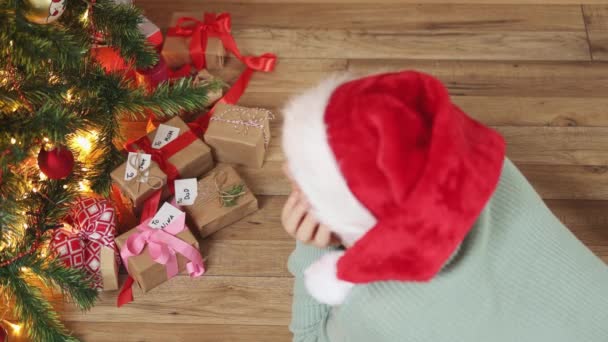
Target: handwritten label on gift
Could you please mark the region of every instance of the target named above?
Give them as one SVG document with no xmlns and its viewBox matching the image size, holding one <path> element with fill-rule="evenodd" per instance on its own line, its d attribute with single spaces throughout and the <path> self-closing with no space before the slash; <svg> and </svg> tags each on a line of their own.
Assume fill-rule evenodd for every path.
<svg viewBox="0 0 608 342">
<path fill-rule="evenodd" d="M 149 173 L 149 169 L 151 164 L 151 154 L 146 154 L 133 152 L 129 152 L 127 159 L 126 169 L 125 174 L 125 180 L 128 181 L 140 175 L 139 182 L 147 182 Z"/>
<path fill-rule="evenodd" d="M 179 128 L 163 124 L 160 124 L 156 131 L 155 137 L 152 143 L 152 147 L 156 149 L 160 149 L 178 137 L 180 130 Z"/>
<path fill-rule="evenodd" d="M 188 206 L 193 205 L 198 195 L 198 187 L 196 178 L 190 178 L 188 179 L 183 179 L 175 180 L 175 191 L 176 203 L 183 206 Z"/>
<path fill-rule="evenodd" d="M 177 208 L 166 202 L 165 202 L 151 220 L 148 226 L 154 229 L 161 229 L 165 228 L 174 220 L 180 215 L 184 213 Z"/>
</svg>

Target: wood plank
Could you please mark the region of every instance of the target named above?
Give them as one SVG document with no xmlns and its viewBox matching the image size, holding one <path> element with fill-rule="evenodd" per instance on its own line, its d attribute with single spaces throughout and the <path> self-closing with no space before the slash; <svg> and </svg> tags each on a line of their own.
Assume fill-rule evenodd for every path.
<svg viewBox="0 0 608 342">
<path fill-rule="evenodd" d="M 452 96 L 452 100 L 471 116 L 487 125 L 496 126 L 540 126 L 563 127 L 608 127 L 608 99 L 598 98 L 538 97 L 492 96 Z M 253 101 L 249 97 L 247 101 Z"/>
<path fill-rule="evenodd" d="M 384 71 L 411 70 L 417 70 L 432 74 L 444 82 L 452 95 L 546 97 L 600 97 L 605 98 L 608 93 L 608 64 L 593 62 L 517 62 L 495 61 L 439 61 L 417 60 L 349 60 L 349 70 L 357 74 L 367 74 Z M 260 92 L 260 87 L 255 89 Z"/>
<path fill-rule="evenodd" d="M 576 199 L 599 200 L 608 200 L 608 166 L 549 165 L 537 165 L 516 163 L 523 173 L 544 199 Z M 253 185 L 251 190 L 261 195 L 287 195 L 290 191 L 290 185 L 282 174 L 280 162 L 267 162 L 262 169 L 257 170 L 241 167 L 238 172 Z"/>
<path fill-rule="evenodd" d="M 555 5 L 572 4 L 577 5 L 581 3 L 581 0 L 425 0 L 424 3 L 431 4 L 480 4 L 510 4 L 527 5 L 531 4 L 548 5 Z M 275 4 L 278 3 L 286 3 L 290 4 L 305 3 L 316 4 L 328 2 L 324 0 L 227 0 L 226 3 L 260 4 L 269 3 Z M 377 0 L 375 4 L 401 4 L 405 3 L 414 4 L 420 4 L 422 0 Z M 361 3 L 369 3 L 369 0 L 332 0 L 329 2 L 349 5 Z M 200 4 L 198 0 L 178 0 L 177 4 L 186 4 L 181 6 L 190 6 L 189 3 Z M 604 4 L 606 0 L 584 0 L 584 4 Z M 143 7 L 144 3 L 137 5 Z"/>
<path fill-rule="evenodd" d="M 172 2 L 173 13 L 166 13 L 166 3 L 156 0 L 150 0 L 139 4 L 156 24 L 162 28 L 169 27 L 171 15 L 199 17 L 205 12 L 227 12 L 231 14 L 233 28 L 325 29 L 359 31 L 402 32 L 408 30 L 435 30 L 448 29 L 478 31 L 585 31 L 580 6 L 576 5 L 549 6 L 541 5 L 515 5 L 457 4 L 395 3 L 378 6 L 374 3 L 352 3 L 347 5 L 335 3 L 272 3 L 248 4 L 242 3 L 208 2 L 201 4 L 197 2 L 180 0 Z"/>
<path fill-rule="evenodd" d="M 582 5 L 583 13 L 587 31 L 592 58 L 594 60 L 601 60 L 605 61 L 608 60 L 608 5 Z"/>
<path fill-rule="evenodd" d="M 608 200 L 608 166 L 580 166 L 558 165 L 531 165 L 519 164 L 518 167 L 544 199 L 568 199 L 591 200 Z"/>
<path fill-rule="evenodd" d="M 525 164 L 552 164 L 575 165 L 608 165 L 608 128 L 598 127 L 591 128 L 571 127 L 497 127 L 498 131 L 502 134 L 507 142 L 507 155 L 515 162 Z"/>
<path fill-rule="evenodd" d="M 429 59 L 448 60 L 452 59 L 467 60 L 534 60 L 585 61 L 590 60 L 589 50 L 585 32 L 490 32 L 480 31 L 474 32 L 445 30 L 421 31 L 410 31 L 399 33 L 362 33 L 339 30 L 297 30 L 275 29 L 245 29 L 232 32 L 241 50 L 248 53 L 259 54 L 271 51 L 284 58 L 343 58 L 364 59 L 368 58 L 389 59 Z"/>
<path fill-rule="evenodd" d="M 204 276 L 192 279 L 187 276 L 180 275 L 145 294 L 135 286 L 134 291 L 135 301 L 117 309 L 115 302 L 117 292 L 102 292 L 96 306 L 87 313 L 81 313 L 68 304 L 63 311 L 63 319 L 67 321 L 130 323 L 151 322 L 158 324 L 222 324 L 286 326 L 289 322 L 292 291 L 292 279 L 286 278 L 254 277 L 224 277 Z"/>
<path fill-rule="evenodd" d="M 254 240 L 238 241 L 224 241 L 217 239 L 207 239 L 202 241 L 201 246 L 202 254 L 205 259 L 205 265 L 208 276 L 231 276 L 233 275 L 255 277 L 291 277 L 286 267 L 286 261 L 295 246 L 293 240 L 275 241 Z M 273 225 L 280 232 L 284 231 L 281 227 Z"/>
<path fill-rule="evenodd" d="M 201 342 L 281 342 L 289 341 L 292 335 L 286 326 L 257 326 L 232 324 L 228 325 L 198 324 L 182 324 L 176 323 L 166 324 L 150 323 L 142 316 L 142 322 L 136 323 L 76 322 L 67 322 L 67 327 L 74 331 L 74 336 L 84 341 L 107 342 L 159 342 L 163 341 L 180 342 L 190 342 L 194 341 Z"/>
</svg>

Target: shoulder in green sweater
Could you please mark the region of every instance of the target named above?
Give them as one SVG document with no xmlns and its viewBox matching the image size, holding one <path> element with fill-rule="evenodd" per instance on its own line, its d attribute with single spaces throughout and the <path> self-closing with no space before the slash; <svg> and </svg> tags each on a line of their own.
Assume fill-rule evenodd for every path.
<svg viewBox="0 0 608 342">
<path fill-rule="evenodd" d="M 550 211 L 520 172 L 510 161 L 506 159 L 498 187 L 458 251 L 433 280 L 426 283 L 400 282 L 379 282 L 355 286 L 344 303 L 336 308 L 322 305 L 308 295 L 303 282 L 303 271 L 321 256 L 329 251 L 299 244 L 289 259 L 289 268 L 295 277 L 292 321 L 290 328 L 294 335 L 294 341 L 369 342 L 398 341 L 411 342 L 608 342 L 608 267 L 590 252 Z"/>
</svg>

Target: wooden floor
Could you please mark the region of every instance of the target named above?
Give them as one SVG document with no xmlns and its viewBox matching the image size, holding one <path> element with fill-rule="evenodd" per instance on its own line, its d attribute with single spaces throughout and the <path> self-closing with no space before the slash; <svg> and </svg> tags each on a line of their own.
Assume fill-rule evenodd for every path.
<svg viewBox="0 0 608 342">
<path fill-rule="evenodd" d="M 145 9 L 149 18 L 166 29 L 172 11 L 227 11 L 232 13 L 235 36 L 244 53 L 276 52 L 281 59 L 275 73 L 256 75 L 241 104 L 278 109 L 290 95 L 312 85 L 330 73 L 348 71 L 363 73 L 388 70 L 417 69 L 434 74 L 447 84 L 455 102 L 476 118 L 500 131 L 508 140 L 508 154 L 547 201 L 553 211 L 598 255 L 608 262 L 608 62 L 608 9 L 604 1 L 588 0 L 586 6 L 568 0 L 548 1 L 500 0 L 476 1 L 391 1 L 337 0 L 333 3 L 306 0 L 292 1 L 245 0 L 238 3 L 213 3 L 197 0 L 140 0 L 135 3 Z M 257 213 L 214 235 L 201 244 L 208 261 L 208 274 L 194 281 L 182 275 L 145 295 L 137 294 L 135 302 L 120 309 L 115 307 L 115 293 L 103 293 L 96 308 L 84 315 L 65 307 L 63 317 L 76 336 L 86 341 L 288 341 L 292 282 L 285 263 L 294 244 L 280 228 L 279 212 L 289 188 L 279 168 L 284 159 L 280 148 L 281 115 L 271 126 L 273 138 L 264 168 L 260 170 L 240 169 L 261 200 L 262 209 Z"/>
</svg>

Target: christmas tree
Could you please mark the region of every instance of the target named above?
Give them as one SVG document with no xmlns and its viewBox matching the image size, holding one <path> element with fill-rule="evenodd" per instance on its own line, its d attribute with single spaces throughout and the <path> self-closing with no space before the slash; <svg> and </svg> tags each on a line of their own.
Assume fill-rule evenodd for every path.
<svg viewBox="0 0 608 342">
<path fill-rule="evenodd" d="M 119 148 L 124 142 L 119 129 L 122 120 L 144 120 L 150 112 L 160 118 L 203 108 L 206 104 L 207 85 L 196 86 L 184 78 L 171 84 L 166 82 L 153 89 L 136 84 L 126 76 L 126 71 L 109 72 L 100 66 L 92 52 L 100 36 L 106 45 L 114 47 L 132 69 L 143 70 L 156 65 L 159 56 L 138 29 L 143 17 L 138 9 L 128 4 L 118 4 L 110 0 L 74 0 L 67 3 L 63 0 L 0 0 L 0 292 L 15 327 L 21 326 L 33 341 L 75 341 L 63 325 L 45 293 L 45 288 L 54 289 L 59 288 L 67 299 L 85 311 L 93 305 L 98 293 L 91 288 L 90 281 L 82 271 L 66 267 L 48 249 L 48 243 L 55 229 L 59 228 L 73 201 L 84 192 L 90 191 L 107 196 L 111 182 L 109 173 L 124 160 Z"/>
</svg>

